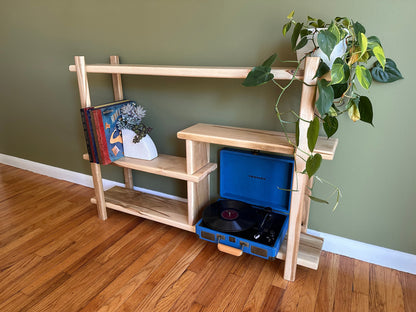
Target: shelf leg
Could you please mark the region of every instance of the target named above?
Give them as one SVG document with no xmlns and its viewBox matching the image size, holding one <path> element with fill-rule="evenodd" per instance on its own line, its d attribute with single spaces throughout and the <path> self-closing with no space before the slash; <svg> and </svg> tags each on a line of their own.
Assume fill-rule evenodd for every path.
<svg viewBox="0 0 416 312">
<path fill-rule="evenodd" d="M 97 203 L 97 207 L 98 217 L 102 220 L 106 220 L 107 218 L 107 213 L 105 200 L 104 195 L 104 191 L 102 182 L 102 178 L 100 165 L 95 163 L 91 163 L 91 168 L 96 198 Z"/>
<path fill-rule="evenodd" d="M 197 183 L 187 181 L 188 205 L 188 224 L 192 226 L 196 223 L 201 213 L 201 209 L 208 204 L 209 200 L 210 185 L 209 184 L 209 175 L 208 177 Z M 204 166 L 209 163 L 209 155 L 210 147 L 209 143 L 199 142 L 188 140 L 186 140 L 187 173 L 192 174 Z"/>
<path fill-rule="evenodd" d="M 309 216 L 311 199 L 310 199 L 309 195 L 311 195 L 311 193 L 310 189 L 312 188 L 313 184 L 313 177 L 311 177 L 308 181 L 307 185 L 306 194 L 304 199 L 304 203 L 302 211 L 302 230 L 301 228 L 302 233 L 306 233 L 307 232 Z"/>
<path fill-rule="evenodd" d="M 119 101 L 124 99 L 122 84 L 121 74 L 112 74 L 113 91 L 114 95 L 114 99 L 115 101 Z M 129 189 L 133 189 L 133 181 L 132 170 L 128 168 L 124 168 L 124 175 L 125 187 Z M 110 56 L 110 64 L 120 64 L 119 56 L 118 56 L 112 55 L 114 56 Z"/>
<path fill-rule="evenodd" d="M 192 226 L 196 224 L 199 219 L 201 218 L 202 208 L 207 206 L 209 202 L 209 194 L 210 190 L 209 183 L 209 176 L 197 183 L 193 182 L 187 182 L 188 204 L 188 224 Z"/>
<path fill-rule="evenodd" d="M 133 189 L 134 188 L 133 179 L 132 170 L 129 168 L 124 168 L 123 173 L 124 171 L 124 175 L 125 187 L 129 189 Z"/>
<path fill-rule="evenodd" d="M 294 281 L 295 279 L 299 246 L 300 236 L 302 225 L 302 214 L 305 203 L 305 194 L 307 190 L 308 176 L 302 173 L 306 167 L 304 151 L 309 151 L 307 136 L 307 132 L 309 127 L 309 123 L 314 117 L 314 106 L 316 91 L 316 81 L 315 74 L 318 68 L 320 59 L 319 57 L 306 57 L 305 64 L 304 80 L 305 84 L 302 89 L 301 99 L 299 115 L 300 115 L 299 128 L 299 145 L 295 155 L 295 168 L 297 172 L 294 172 L 294 182 L 291 189 L 298 189 L 292 192 L 291 197 L 291 205 L 289 219 L 289 223 L 287 235 L 287 248 L 285 261 L 284 278 L 290 281 Z"/>
</svg>

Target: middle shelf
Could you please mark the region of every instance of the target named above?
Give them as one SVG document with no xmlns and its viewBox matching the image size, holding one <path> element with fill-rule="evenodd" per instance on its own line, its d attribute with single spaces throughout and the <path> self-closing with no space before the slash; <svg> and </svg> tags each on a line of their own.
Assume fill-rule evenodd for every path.
<svg viewBox="0 0 416 312">
<path fill-rule="evenodd" d="M 144 160 L 127 157 L 123 157 L 113 162 L 112 164 L 125 168 L 146 172 L 168 177 L 174 178 L 191 182 L 199 182 L 205 178 L 209 174 L 217 168 L 217 163 L 209 163 L 204 166 L 193 174 L 188 174 L 187 171 L 186 158 L 171 155 L 159 154 L 154 160 Z M 82 158 L 89 160 L 88 154 L 84 154 Z"/>
</svg>

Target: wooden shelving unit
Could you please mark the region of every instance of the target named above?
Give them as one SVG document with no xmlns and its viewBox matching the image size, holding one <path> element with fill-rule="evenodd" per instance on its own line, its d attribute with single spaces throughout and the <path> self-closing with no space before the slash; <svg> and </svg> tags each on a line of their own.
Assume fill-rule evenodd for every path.
<svg viewBox="0 0 416 312">
<path fill-rule="evenodd" d="M 318 265 L 323 239 L 305 233 L 309 211 L 309 202 L 306 193 L 311 182 L 305 175 L 299 174 L 305 167 L 305 162 L 299 150 L 307 150 L 306 136 L 308 124 L 305 120 L 312 120 L 314 115 L 315 81 L 314 76 L 319 63 L 319 58 L 306 58 L 305 70 L 297 73 L 297 78 L 302 79 L 307 83 L 303 86 L 299 116 L 304 120 L 300 122 L 299 147 L 296 151 L 287 141 L 284 133 L 208 124 L 196 124 L 177 133 L 178 138 L 186 140 L 186 158 L 169 155 L 159 155 L 156 159 L 149 161 L 124 157 L 112 163 L 123 168 L 126 187 L 116 187 L 103 191 L 100 164 L 91 163 L 91 168 L 96 196 L 90 200 L 97 205 L 98 215 L 104 221 L 107 217 L 106 208 L 113 209 L 187 230 L 195 232 L 195 224 L 200 218 L 202 210 L 209 202 L 209 174 L 217 168 L 216 164 L 209 161 L 210 144 L 216 144 L 264 151 L 290 155 L 294 155 L 297 171 L 292 188 L 300 191 L 291 193 L 291 203 L 288 234 L 276 258 L 285 260 L 284 279 L 294 280 L 297 264 L 316 269 Z M 87 73 L 103 73 L 112 74 L 114 95 L 114 101 L 123 99 L 121 74 L 192 77 L 244 79 L 252 67 L 205 67 L 138 65 L 119 64 L 118 56 L 110 56 L 110 64 L 85 65 L 84 56 L 75 56 L 75 65 L 69 65 L 69 70 L 77 73 L 78 83 L 82 108 L 91 106 L 90 94 L 88 84 Z M 179 201 L 142 193 L 133 190 L 132 169 L 187 181 L 187 202 Z M 319 138 L 315 151 L 321 154 L 324 159 L 333 159 L 338 140 Z M 276 79 L 284 80 L 291 79 L 295 72 L 295 68 L 276 68 L 272 70 Z M 86 153 L 82 158 L 89 159 Z"/>
</svg>

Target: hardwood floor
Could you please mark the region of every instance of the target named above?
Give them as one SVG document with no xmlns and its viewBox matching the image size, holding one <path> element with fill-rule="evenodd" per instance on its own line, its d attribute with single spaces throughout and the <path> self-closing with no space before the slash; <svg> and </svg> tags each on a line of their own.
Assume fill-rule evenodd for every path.
<svg viewBox="0 0 416 312">
<path fill-rule="evenodd" d="M 0 164 L 0 311 L 217 311 L 416 311 L 416 276 L 326 252 L 322 253 L 319 269 L 315 271 L 298 267 L 296 282 L 290 283 L 282 279 L 283 264 L 280 260 L 270 261 L 248 255 L 235 257 L 219 252 L 215 245 L 198 239 L 195 234 L 125 214 L 109 210 L 109 219 L 103 222 L 98 219 L 95 206 L 88 201 L 93 194 L 92 189 Z"/>
</svg>

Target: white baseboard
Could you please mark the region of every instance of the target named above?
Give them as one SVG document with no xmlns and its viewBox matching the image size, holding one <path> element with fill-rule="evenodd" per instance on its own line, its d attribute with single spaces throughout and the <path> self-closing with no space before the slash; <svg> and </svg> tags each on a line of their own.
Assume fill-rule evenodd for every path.
<svg viewBox="0 0 416 312">
<path fill-rule="evenodd" d="M 341 255 L 386 267 L 409 273 L 416 275 L 416 255 L 411 254 L 382 247 L 357 241 L 334 235 L 320 232 L 309 229 L 307 231 L 309 234 L 324 238 L 323 250 L 333 253 Z"/>
<path fill-rule="evenodd" d="M 0 153 L 0 163 L 1 163 L 47 176 L 54 178 L 71 182 L 88 187 L 93 188 L 93 183 L 92 176 L 56 167 L 35 162 L 11 156 Z M 148 189 L 144 188 L 134 187 L 134 189 L 145 193 L 151 194 L 165 198 L 173 199 L 178 201 L 187 202 L 187 199 Z M 123 186 L 125 184 L 105 179 L 102 179 L 103 183 L 104 191 L 114 186 Z"/>
<path fill-rule="evenodd" d="M 323 250 L 333 253 L 364 261 L 386 267 L 413 274 L 416 274 L 416 255 L 411 254 L 369 244 L 309 229 L 307 233 L 324 238 Z M 0 163 L 16 167 L 58 179 L 68 181 L 89 187 L 93 187 L 92 177 L 91 176 L 27 160 L 7 155 L 0 154 Z M 137 190 L 167 198 L 175 199 L 186 202 L 186 199 L 159 192 L 153 191 L 148 189 L 135 187 Z M 109 180 L 103 179 L 104 190 L 117 185 L 121 186 L 125 184 Z"/>
</svg>

